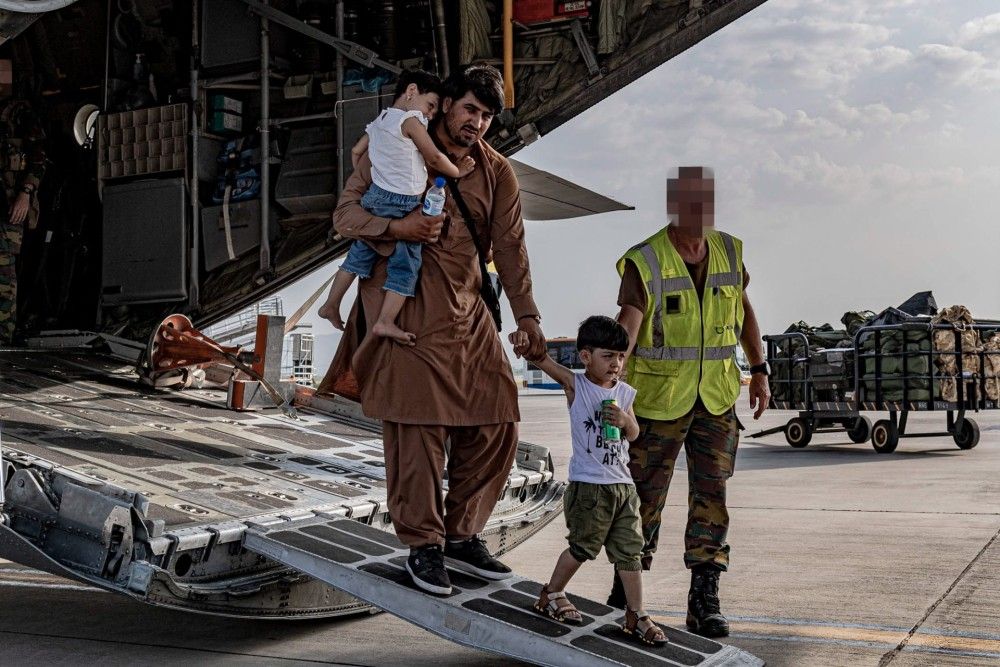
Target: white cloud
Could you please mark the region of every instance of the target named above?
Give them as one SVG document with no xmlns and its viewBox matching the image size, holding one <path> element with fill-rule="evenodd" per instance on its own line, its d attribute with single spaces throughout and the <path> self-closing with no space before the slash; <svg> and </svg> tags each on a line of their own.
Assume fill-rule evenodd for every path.
<svg viewBox="0 0 1000 667">
<path fill-rule="evenodd" d="M 1000 68 L 995 59 L 988 58 L 981 53 L 958 46 L 937 43 L 920 45 L 917 60 L 923 65 L 929 66 L 941 82 L 966 86 L 981 91 L 990 91 L 1000 89 Z"/>
<path fill-rule="evenodd" d="M 912 52 L 904 48 L 889 45 L 876 48 L 872 52 L 873 57 L 872 62 L 873 67 L 878 71 L 886 71 L 905 64 L 911 60 L 913 56 Z"/>
<path fill-rule="evenodd" d="M 810 117 L 804 110 L 796 110 L 791 116 L 789 125 L 792 129 L 815 138 L 828 139 L 843 139 L 852 134 L 856 139 L 859 134 L 850 132 L 845 128 L 824 117 L 818 116 Z"/>
<path fill-rule="evenodd" d="M 1000 13 L 996 13 L 969 21 L 962 25 L 958 32 L 957 43 L 961 45 L 968 45 L 973 43 L 983 41 L 986 37 L 995 40 L 1000 37 Z"/>
<path fill-rule="evenodd" d="M 889 43 L 897 30 L 883 25 L 808 14 L 752 19 L 742 26 L 741 39 L 728 41 L 724 48 L 709 53 L 708 58 L 731 71 L 738 71 L 747 76 L 767 75 L 802 88 L 814 90 L 844 89 L 860 75 L 872 69 L 887 72 L 904 64 L 913 57 L 907 49 Z"/>
<path fill-rule="evenodd" d="M 832 110 L 835 116 L 843 123 L 859 127 L 879 127 L 891 132 L 895 132 L 912 123 L 926 121 L 930 116 L 929 112 L 923 109 L 917 109 L 909 113 L 893 111 L 889 106 L 882 102 L 873 103 L 857 107 L 848 105 L 843 99 L 835 99 L 832 104 Z"/>
<path fill-rule="evenodd" d="M 967 180 L 966 172 L 961 167 L 914 167 L 887 162 L 868 165 L 839 163 L 816 151 L 785 156 L 776 151 L 770 151 L 761 157 L 759 165 L 763 177 L 775 188 L 795 189 L 799 199 L 810 201 L 815 205 L 825 206 L 834 203 L 839 206 L 876 201 L 883 202 L 904 199 L 917 192 L 927 195 L 964 186 Z"/>
</svg>

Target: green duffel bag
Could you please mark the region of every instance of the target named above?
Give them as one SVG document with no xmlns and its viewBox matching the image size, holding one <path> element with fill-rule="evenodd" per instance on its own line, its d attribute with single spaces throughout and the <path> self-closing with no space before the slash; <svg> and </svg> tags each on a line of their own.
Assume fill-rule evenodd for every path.
<svg viewBox="0 0 1000 667">
<path fill-rule="evenodd" d="M 904 401 L 902 385 L 901 381 L 888 381 L 882 383 L 882 400 L 887 401 Z M 908 390 L 907 395 L 905 400 L 912 401 L 926 401 L 930 400 L 931 392 L 926 386 L 922 388 L 916 387 L 911 384 Z M 865 382 L 864 385 L 866 389 L 861 398 L 862 401 L 872 401 L 876 400 L 875 382 Z"/>
<path fill-rule="evenodd" d="M 895 375 L 902 375 L 903 371 L 903 358 L 894 356 L 884 356 L 881 360 L 881 372 L 883 377 Z M 907 358 L 907 373 L 912 376 L 915 375 L 928 375 L 930 366 L 927 357 L 918 356 Z M 876 371 L 876 358 L 865 358 L 863 378 L 867 379 L 874 376 Z"/>
</svg>

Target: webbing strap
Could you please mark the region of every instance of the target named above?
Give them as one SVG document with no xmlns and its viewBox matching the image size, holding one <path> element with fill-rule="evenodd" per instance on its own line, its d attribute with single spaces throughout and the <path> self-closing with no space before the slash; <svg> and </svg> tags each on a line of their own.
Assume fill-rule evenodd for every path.
<svg viewBox="0 0 1000 667">
<path fill-rule="evenodd" d="M 224 191 L 224 195 L 222 205 L 223 223 L 226 245 L 227 253 L 229 260 L 236 260 L 236 255 L 234 251 L 229 207 L 232 189 L 232 185 L 227 184 Z"/>
</svg>

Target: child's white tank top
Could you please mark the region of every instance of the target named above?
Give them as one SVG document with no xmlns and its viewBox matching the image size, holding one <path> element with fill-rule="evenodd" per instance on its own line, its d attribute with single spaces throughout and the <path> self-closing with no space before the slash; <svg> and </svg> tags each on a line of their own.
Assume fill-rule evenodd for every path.
<svg viewBox="0 0 1000 667">
<path fill-rule="evenodd" d="M 637 390 L 620 380 L 611 388 L 605 388 L 593 383 L 582 373 L 576 373 L 575 379 L 574 399 L 569 411 L 571 424 L 572 451 L 568 480 L 598 484 L 634 483 L 628 468 L 629 458 L 629 443 L 623 437 L 619 440 L 607 442 L 602 437 L 601 418 L 602 400 L 615 399 L 620 408 L 627 411 L 632 405 Z"/>
<path fill-rule="evenodd" d="M 391 107 L 382 111 L 377 118 L 367 125 L 366 129 L 369 139 L 368 153 L 372 166 L 372 180 L 374 184 L 387 191 L 404 195 L 418 195 L 423 193 L 427 184 L 427 172 L 423 158 L 412 140 L 403 135 L 401 126 L 407 118 L 416 117 L 426 128 L 427 120 L 421 112 L 416 110 L 407 111 Z"/>
</svg>

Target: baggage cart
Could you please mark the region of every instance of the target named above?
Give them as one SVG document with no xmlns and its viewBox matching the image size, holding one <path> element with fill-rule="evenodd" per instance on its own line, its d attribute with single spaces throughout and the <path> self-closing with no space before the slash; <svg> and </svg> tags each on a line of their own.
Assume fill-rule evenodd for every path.
<svg viewBox="0 0 1000 667">
<path fill-rule="evenodd" d="M 806 447 L 815 433 L 845 431 L 853 442 L 860 443 L 869 439 L 877 453 L 894 452 L 901 438 L 950 436 L 961 450 L 973 449 L 980 440 L 980 427 L 967 413 L 1000 408 L 1000 349 L 983 344 L 1000 329 L 996 322 L 958 326 L 944 323 L 908 322 L 864 327 L 857 331 L 850 347 L 841 348 L 845 355 L 843 376 L 817 375 L 817 352 L 805 335 L 799 332 L 765 336 L 770 367 L 771 409 L 799 411 L 784 426 L 761 431 L 749 437 L 759 437 L 783 431 L 791 447 Z M 944 412 L 946 430 L 931 432 L 907 431 L 909 412 Z M 888 412 L 888 417 L 873 422 L 862 412 Z"/>
</svg>

